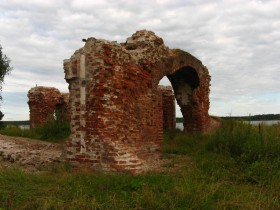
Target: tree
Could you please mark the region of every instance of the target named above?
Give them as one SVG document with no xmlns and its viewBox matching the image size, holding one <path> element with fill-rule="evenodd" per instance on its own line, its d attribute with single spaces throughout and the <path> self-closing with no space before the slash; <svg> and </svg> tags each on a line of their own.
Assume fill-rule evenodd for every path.
<svg viewBox="0 0 280 210">
<path fill-rule="evenodd" d="M 10 67 L 10 60 L 6 55 L 2 53 L 2 47 L 0 44 L 0 91 L 2 91 L 2 87 L 4 80 L 5 75 L 9 74 L 9 73 L 12 69 L 12 67 Z M 2 96 L 0 94 L 0 100 L 2 100 Z"/>
<path fill-rule="evenodd" d="M 10 60 L 6 55 L 2 53 L 2 47 L 0 44 L 0 92 L 2 91 L 2 86 L 4 82 L 4 78 L 12 69 L 12 67 L 10 67 Z M 4 115 L 0 110 L 0 119 L 1 121 Z M 2 101 L 2 97 L 1 92 L 0 95 L 0 101 Z"/>
<path fill-rule="evenodd" d="M 0 122 L 4 116 L 4 115 L 0 110 Z"/>
</svg>

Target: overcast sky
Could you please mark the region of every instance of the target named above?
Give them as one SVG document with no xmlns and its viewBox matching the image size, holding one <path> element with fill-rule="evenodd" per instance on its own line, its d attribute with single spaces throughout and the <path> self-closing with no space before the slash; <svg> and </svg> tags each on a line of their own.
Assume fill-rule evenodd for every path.
<svg viewBox="0 0 280 210">
<path fill-rule="evenodd" d="M 63 64 L 63 59 L 68 59 L 75 51 L 83 46 L 82 38 L 95 37 L 114 41 L 123 42 L 136 31 L 143 29 L 151 30 L 164 39 L 166 45 L 172 48 L 180 48 L 192 54 L 202 61 L 209 70 L 211 77 L 210 114 L 219 116 L 280 113 L 280 0 L 263 1 L 257 0 L 154 0 L 106 0 L 0 0 L 0 43 L 3 47 L 3 51 L 11 60 L 11 64 L 14 68 L 11 74 L 5 78 L 2 95 L 4 100 L 0 108 L 5 115 L 4 120 L 29 120 L 29 109 L 27 103 L 27 91 L 36 85 L 57 87 L 62 92 L 68 92 L 68 86 L 64 79 Z M 167 84 L 167 78 L 160 83 Z M 181 112 L 177 109 L 177 115 L 181 116 Z"/>
</svg>

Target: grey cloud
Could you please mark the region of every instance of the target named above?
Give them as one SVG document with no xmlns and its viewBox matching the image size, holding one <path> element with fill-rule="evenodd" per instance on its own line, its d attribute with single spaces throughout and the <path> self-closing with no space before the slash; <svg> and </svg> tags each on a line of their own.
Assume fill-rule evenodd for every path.
<svg viewBox="0 0 280 210">
<path fill-rule="evenodd" d="M 0 40 L 6 54 L 11 58 L 14 71 L 6 80 L 4 91 L 11 92 L 17 91 L 17 85 L 27 91 L 31 86 L 30 81 L 67 90 L 62 67 L 62 59 L 69 58 L 75 50 L 83 46 L 81 38 L 94 37 L 124 42 L 126 38 L 137 30 L 145 28 L 154 31 L 165 40 L 166 45 L 172 48 L 180 48 L 191 53 L 200 59 L 208 68 L 212 77 L 211 96 L 211 112 L 220 115 L 225 115 L 231 106 L 236 114 L 246 113 L 248 108 L 251 112 L 263 111 L 268 106 L 271 112 L 280 112 L 280 104 L 279 100 L 274 103 L 279 107 L 251 100 L 251 97 L 260 98 L 264 95 L 277 92 L 280 88 L 278 80 L 280 76 L 279 66 L 280 48 L 280 24 L 279 1 L 237 1 L 221 0 L 217 1 L 203 0 L 192 0 L 188 1 L 180 0 L 136 1 L 124 0 L 118 1 L 112 0 L 104 1 L 74 0 L 70 1 L 64 0 L 35 1 L 3 0 L 0 4 L 0 25 L 1 29 Z M 249 109 L 252 103 L 258 103 Z M 166 80 L 162 82 L 169 84 Z"/>
</svg>

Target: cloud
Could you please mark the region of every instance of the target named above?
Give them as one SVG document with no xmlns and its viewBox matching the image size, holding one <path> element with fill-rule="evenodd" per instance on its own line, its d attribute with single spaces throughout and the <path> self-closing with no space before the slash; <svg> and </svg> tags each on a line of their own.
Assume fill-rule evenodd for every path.
<svg viewBox="0 0 280 210">
<path fill-rule="evenodd" d="M 263 99 L 268 95 L 272 97 L 279 97 L 278 92 L 280 88 L 279 78 L 280 36 L 280 1 L 263 1 L 219 0 L 215 1 L 205 0 L 192 0 L 188 1 L 180 0 L 135 1 L 125 0 L 116 1 L 112 0 L 50 0 L 46 1 L 32 0 L 1 0 L 0 5 L 0 25 L 1 29 L 0 40 L 4 53 L 10 57 L 14 70 L 5 80 L 3 91 L 4 103 L 1 110 L 12 110 L 14 101 L 6 94 L 21 93 L 23 99 L 29 89 L 36 85 L 54 86 L 63 91 L 67 91 L 67 84 L 64 80 L 63 65 L 63 59 L 67 59 L 78 49 L 83 46 L 82 38 L 93 37 L 124 42 L 126 38 L 136 31 L 144 28 L 153 31 L 164 39 L 166 45 L 172 48 L 180 48 L 191 53 L 202 61 L 207 66 L 212 77 L 210 98 L 211 102 L 211 113 L 217 115 L 225 115 L 232 110 L 233 114 L 240 115 L 247 114 L 249 109 L 251 114 L 267 111 L 274 113 L 280 113 L 280 104 L 279 100 L 268 101 Z M 23 115 L 28 120 L 28 112 L 25 106 L 24 110 L 15 109 L 13 116 Z"/>
</svg>

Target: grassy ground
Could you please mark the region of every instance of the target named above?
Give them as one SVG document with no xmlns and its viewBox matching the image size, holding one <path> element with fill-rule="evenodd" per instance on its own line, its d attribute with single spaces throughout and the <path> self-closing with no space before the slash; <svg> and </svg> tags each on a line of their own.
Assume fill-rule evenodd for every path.
<svg viewBox="0 0 280 210">
<path fill-rule="evenodd" d="M 206 135 L 186 136 L 178 131 L 171 131 L 166 133 L 162 149 L 164 158 L 168 158 L 172 161 L 164 167 L 171 168 L 180 165 L 177 170 L 166 170 L 166 173 L 150 172 L 142 175 L 134 176 L 127 174 L 95 174 L 87 172 L 75 172 L 68 166 L 55 166 L 52 171 L 42 174 L 29 174 L 16 169 L 0 170 L 0 209 L 137 209 L 280 209 L 280 126 L 254 126 L 230 121 L 225 123 L 220 130 L 212 134 Z"/>
<path fill-rule="evenodd" d="M 0 134 L 10 136 L 15 136 L 29 138 L 42 140 L 50 142 L 63 142 L 70 134 L 70 126 L 68 122 L 50 121 L 47 122 L 47 123 L 41 126 L 32 129 L 28 129 L 24 130 L 14 125 L 8 125 L 1 129 L 0 130 Z"/>
</svg>

